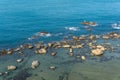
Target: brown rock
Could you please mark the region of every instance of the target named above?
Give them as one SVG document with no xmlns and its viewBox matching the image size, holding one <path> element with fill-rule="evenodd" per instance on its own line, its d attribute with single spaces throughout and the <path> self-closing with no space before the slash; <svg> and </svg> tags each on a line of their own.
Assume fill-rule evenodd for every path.
<svg viewBox="0 0 120 80">
<path fill-rule="evenodd" d="M 8 65 L 8 70 L 14 70 L 18 67 L 11 65 L 9 67 Z"/>
<path fill-rule="evenodd" d="M 34 69 L 38 67 L 39 66 L 39 62 L 40 61 L 37 60 L 33 61 L 31 67 Z"/>
<path fill-rule="evenodd" d="M 47 50 L 44 48 L 41 49 L 36 52 L 39 54 L 46 54 Z"/>
<path fill-rule="evenodd" d="M 99 49 L 94 49 L 90 52 L 92 52 L 92 55 L 98 56 L 103 55 L 103 51 Z"/>
</svg>

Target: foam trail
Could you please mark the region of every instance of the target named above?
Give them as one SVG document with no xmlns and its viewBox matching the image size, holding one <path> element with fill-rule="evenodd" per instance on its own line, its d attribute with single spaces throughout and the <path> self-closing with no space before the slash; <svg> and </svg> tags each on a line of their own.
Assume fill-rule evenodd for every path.
<svg viewBox="0 0 120 80">
<path fill-rule="evenodd" d="M 80 30 L 79 27 L 65 27 L 66 30 L 75 31 L 79 31 Z"/>
</svg>

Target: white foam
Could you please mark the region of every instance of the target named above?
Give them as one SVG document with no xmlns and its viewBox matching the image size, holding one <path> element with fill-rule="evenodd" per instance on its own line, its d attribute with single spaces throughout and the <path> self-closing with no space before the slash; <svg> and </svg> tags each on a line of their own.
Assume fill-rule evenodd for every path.
<svg viewBox="0 0 120 80">
<path fill-rule="evenodd" d="M 65 27 L 66 30 L 75 31 L 79 31 L 80 30 L 79 27 Z"/>
<path fill-rule="evenodd" d="M 112 28 L 115 29 L 120 29 L 120 24 L 116 23 L 114 23 L 113 25 L 112 23 Z"/>
<path fill-rule="evenodd" d="M 54 36 L 60 36 L 64 34 L 62 33 L 56 33 L 58 34 L 54 34 Z"/>
</svg>

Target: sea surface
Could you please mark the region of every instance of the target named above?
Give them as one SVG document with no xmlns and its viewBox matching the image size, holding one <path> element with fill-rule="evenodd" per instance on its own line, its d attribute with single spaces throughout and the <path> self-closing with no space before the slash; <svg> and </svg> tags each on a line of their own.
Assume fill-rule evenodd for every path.
<svg viewBox="0 0 120 80">
<path fill-rule="evenodd" d="M 3 49 L 15 48 L 22 44 L 29 43 L 46 42 L 44 43 L 50 42 L 59 41 L 63 40 L 64 36 L 73 35 L 77 35 L 75 36 L 81 35 L 98 34 L 102 35 L 111 32 L 116 32 L 120 33 L 120 0 L 19 0 L 21 1 L 15 0 L 0 0 L 0 50 Z M 34 54 L 34 50 L 32 50 L 26 49 L 20 52 L 25 54 L 20 54 L 16 53 L 11 55 L 6 55 L 0 56 L 0 73 L 8 72 L 8 75 L 4 74 L 3 76 L 0 76 L 0 80 L 120 80 L 120 48 L 116 47 L 117 44 L 120 44 L 120 40 L 108 40 L 109 44 L 110 42 L 113 48 L 114 46 L 116 50 L 116 52 L 107 52 L 106 50 L 106 54 L 102 57 L 92 57 L 87 56 L 86 59 L 87 58 L 85 62 L 82 62 L 81 59 L 77 59 L 75 56 L 71 57 L 67 54 L 68 50 L 66 49 L 58 49 L 54 51 L 58 52 L 58 53 L 56 57 L 50 56 L 50 52 L 45 55 L 42 55 Z M 96 27 L 92 27 L 91 31 L 86 30 L 87 25 L 85 26 L 79 23 L 84 21 L 92 21 L 97 23 L 98 25 Z M 40 66 L 36 69 L 35 70 L 31 69 L 31 64 L 33 60 L 37 60 L 40 62 Z M 13 71 L 8 71 L 7 68 L 8 65 L 13 65 L 17 66 L 17 70 Z M 74 54 L 87 55 L 84 53 L 80 50 L 74 50 Z M 48 32 L 48 34 L 43 36 L 38 33 L 41 32 Z M 22 58 L 24 62 L 18 63 L 16 61 L 16 60 Z M 50 70 L 49 67 L 52 66 L 56 66 L 56 70 Z M 105 43 L 107 43 L 107 41 L 99 41 L 98 39 L 98 42 Z M 35 38 L 33 37 L 38 36 Z"/>
<path fill-rule="evenodd" d="M 110 25 L 119 22 L 120 13 L 120 9 L 119 4 L 120 6 L 120 1 L 118 0 L 106 0 L 108 1 L 103 0 L 97 1 L 99 0 L 88 0 L 90 1 L 78 0 L 74 1 L 74 0 L 30 0 L 29 1 L 25 0 L 19 0 L 21 1 L 15 0 L 11 0 L 13 1 L 7 0 L 0 0 L 0 49 L 4 48 L 8 48 L 17 46 L 22 43 L 27 42 L 27 38 L 31 37 L 32 36 L 38 32 L 44 31 L 48 32 L 52 34 L 56 34 L 61 33 L 65 34 L 70 33 L 74 34 L 74 33 L 79 35 L 80 34 L 85 34 L 89 33 L 85 31 L 83 27 L 84 26 L 79 23 L 85 20 L 88 21 L 93 21 L 98 23 L 99 24 L 98 27 L 96 27 L 94 31 L 90 32 L 92 33 L 96 33 L 101 34 L 112 31 L 117 31 L 119 32 L 120 30 L 114 28 Z M 65 29 L 65 27 L 77 27 L 80 29 L 77 31 L 70 31 Z"/>
</svg>

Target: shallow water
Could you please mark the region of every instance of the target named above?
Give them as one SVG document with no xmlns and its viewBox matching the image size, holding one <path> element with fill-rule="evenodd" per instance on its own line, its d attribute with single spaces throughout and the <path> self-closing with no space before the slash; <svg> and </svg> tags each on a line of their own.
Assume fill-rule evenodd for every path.
<svg viewBox="0 0 120 80">
<path fill-rule="evenodd" d="M 119 69 L 120 62 L 119 64 L 120 58 L 120 53 L 119 55 L 120 49 L 120 47 L 116 47 L 116 46 L 120 40 L 108 40 L 99 39 L 97 40 L 97 44 L 98 44 L 102 43 L 103 45 L 107 43 L 111 43 L 112 47 L 116 48 L 115 49 L 114 51 L 106 51 L 103 53 L 105 54 L 100 57 L 95 56 L 91 56 L 91 54 L 87 48 L 77 49 L 73 49 L 74 56 L 69 56 L 68 53 L 69 49 L 57 48 L 59 49 L 51 49 L 53 48 L 48 49 L 48 50 L 47 54 L 39 55 L 41 54 L 37 54 L 33 51 L 36 49 L 26 49 L 22 50 L 22 53 L 16 52 L 11 55 L 1 55 L 0 58 L 0 64 L 3 64 L 1 65 L 0 66 L 0 72 L 4 72 L 6 71 L 8 72 L 7 76 L 5 73 L 4 75 L 0 77 L 0 80 L 39 80 L 78 80 L 119 80 L 120 78 L 120 73 L 119 75 L 120 67 Z M 35 61 L 33 60 L 38 60 L 40 63 L 39 67 L 35 69 L 32 69 L 31 66 L 32 61 Z M 7 68 L 8 65 L 13 65 L 17 66 L 17 69 L 14 71 L 8 71 Z M 80 55 L 82 55 L 86 56 L 86 60 L 84 61 L 80 59 L 82 58 L 76 57 L 76 55 L 82 56 Z M 51 56 L 51 52 L 57 52 L 57 55 L 55 56 Z M 17 63 L 16 60 L 18 59 L 22 59 L 24 60 L 20 63 Z M 56 68 L 57 69 L 53 70 L 49 68 L 51 66 L 55 66 Z"/>
</svg>

